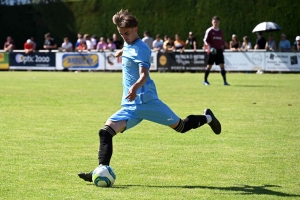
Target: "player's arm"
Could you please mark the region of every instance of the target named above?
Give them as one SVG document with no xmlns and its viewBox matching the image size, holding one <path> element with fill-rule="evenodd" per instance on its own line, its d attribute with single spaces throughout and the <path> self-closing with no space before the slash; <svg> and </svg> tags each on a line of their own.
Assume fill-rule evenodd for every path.
<svg viewBox="0 0 300 200">
<path fill-rule="evenodd" d="M 118 57 L 122 56 L 123 52 L 123 47 L 122 49 L 117 51 L 115 54 L 116 57 Z"/>
<path fill-rule="evenodd" d="M 140 77 L 139 78 L 131 87 L 129 90 L 128 94 L 126 98 L 127 99 L 130 101 L 132 101 L 136 98 L 136 94 L 137 90 L 145 84 L 149 75 L 149 69 L 145 67 L 140 67 L 139 72 Z"/>
</svg>

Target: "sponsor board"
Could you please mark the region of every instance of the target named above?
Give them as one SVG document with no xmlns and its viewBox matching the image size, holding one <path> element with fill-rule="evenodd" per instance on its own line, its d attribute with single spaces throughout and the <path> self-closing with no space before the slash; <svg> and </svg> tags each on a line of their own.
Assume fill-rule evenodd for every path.
<svg viewBox="0 0 300 200">
<path fill-rule="evenodd" d="M 18 69 L 45 70 L 54 70 L 55 68 L 55 53 L 50 52 L 48 53 L 42 53 L 34 52 L 29 54 L 23 53 L 17 53 L 11 52 L 13 53 L 9 53 L 9 61 L 10 69 Z"/>
<path fill-rule="evenodd" d="M 266 52 L 265 55 L 265 70 L 268 71 L 300 71 L 300 52 L 293 53 L 289 52 Z"/>
<path fill-rule="evenodd" d="M 73 52 L 75 53 L 57 53 L 56 56 L 56 69 L 58 70 L 62 70 L 66 69 L 71 70 L 104 70 L 105 68 L 104 57 L 103 53 L 77 53 Z"/>
<path fill-rule="evenodd" d="M 120 57 L 115 57 L 115 52 L 105 52 L 105 70 L 122 70 L 122 58 Z M 152 52 L 151 55 L 151 60 L 150 71 L 156 71 L 157 69 L 157 64 L 156 60 L 157 58 L 157 54 L 156 52 Z"/>
<path fill-rule="evenodd" d="M 5 53 L 0 53 L 0 70 L 8 70 L 9 68 L 9 62 L 8 53 L 4 52 Z"/>
<path fill-rule="evenodd" d="M 263 70 L 264 68 L 265 60 L 264 56 L 264 52 L 224 52 L 225 69 L 228 71 L 252 71 Z M 220 67 L 219 66 L 214 64 L 211 69 L 213 71 L 220 71 Z"/>
<path fill-rule="evenodd" d="M 159 52 L 157 55 L 157 69 L 160 71 L 203 71 L 206 65 L 205 66 L 205 62 L 206 54 L 203 52 L 188 52 L 178 53 L 180 52 L 167 53 Z"/>
</svg>

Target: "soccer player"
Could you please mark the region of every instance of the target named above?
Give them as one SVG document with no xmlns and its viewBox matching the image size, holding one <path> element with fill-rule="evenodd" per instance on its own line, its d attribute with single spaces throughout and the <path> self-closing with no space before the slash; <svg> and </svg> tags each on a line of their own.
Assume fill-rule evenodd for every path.
<svg viewBox="0 0 300 200">
<path fill-rule="evenodd" d="M 117 29 L 124 41 L 124 45 L 122 51 L 122 58 L 123 84 L 123 95 L 121 103 L 122 107 L 107 120 L 103 128 L 101 128 L 99 132 L 100 144 L 98 155 L 99 165 L 109 165 L 113 151 L 113 145 L 112 141 L 114 136 L 118 133 L 126 131 L 135 126 L 145 119 L 163 125 L 168 126 L 178 132 L 184 133 L 192 129 L 195 129 L 205 124 L 209 125 L 215 134 L 221 134 L 221 124 L 210 109 L 206 109 L 203 115 L 190 115 L 183 119 L 179 118 L 171 109 L 158 98 L 155 85 L 149 74 L 149 70 L 151 63 L 151 51 L 147 44 L 142 41 L 138 35 L 138 19 L 127 11 L 129 10 L 121 10 L 112 17 L 113 22 L 117 27 Z M 78 176 L 86 181 L 92 182 L 92 172 L 86 173 L 80 172 Z"/>
<path fill-rule="evenodd" d="M 204 38 L 204 42 L 208 55 L 207 68 L 206 66 L 204 80 L 203 84 L 205 85 L 209 85 L 211 84 L 207 81 L 210 71 L 210 70 L 213 64 L 219 65 L 221 69 L 221 72 L 225 86 L 229 86 L 229 85 L 226 80 L 226 73 L 224 65 L 224 57 L 223 53 L 224 47 L 224 38 L 222 30 L 219 28 L 220 20 L 218 16 L 214 16 L 212 19 L 212 27 L 208 28 L 206 31 Z"/>
</svg>

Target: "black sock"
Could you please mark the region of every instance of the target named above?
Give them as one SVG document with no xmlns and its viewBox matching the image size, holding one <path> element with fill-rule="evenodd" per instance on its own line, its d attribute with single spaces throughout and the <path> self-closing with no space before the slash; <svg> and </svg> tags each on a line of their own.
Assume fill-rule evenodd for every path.
<svg viewBox="0 0 300 200">
<path fill-rule="evenodd" d="M 204 80 L 207 81 L 208 75 L 209 77 L 210 69 L 211 68 L 207 68 L 206 67 L 205 72 Z"/>
<path fill-rule="evenodd" d="M 108 165 L 110 164 L 110 160 L 112 156 L 113 150 L 112 138 L 116 135 L 116 132 L 109 126 L 105 125 L 99 132 L 100 141 L 100 145 L 98 153 L 99 166 L 100 164 L 104 165 Z"/>
<path fill-rule="evenodd" d="M 205 115 L 189 115 L 186 119 L 182 120 L 180 118 L 180 121 L 178 125 L 173 129 L 177 131 L 177 132 L 184 133 L 192 129 L 195 129 L 207 123 L 207 120 Z"/>
<path fill-rule="evenodd" d="M 223 81 L 226 82 L 226 72 L 224 68 L 221 68 L 221 74 L 223 78 Z"/>
</svg>

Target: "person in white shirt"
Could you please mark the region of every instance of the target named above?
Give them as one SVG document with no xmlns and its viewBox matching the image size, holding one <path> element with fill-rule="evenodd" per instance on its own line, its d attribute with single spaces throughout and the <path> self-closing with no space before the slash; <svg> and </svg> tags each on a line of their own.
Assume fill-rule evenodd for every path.
<svg viewBox="0 0 300 200">
<path fill-rule="evenodd" d="M 94 49 L 93 45 L 91 41 L 91 36 L 90 38 L 89 34 L 85 34 L 84 37 L 86 44 L 88 52 L 89 51 L 93 49 Z"/>
<path fill-rule="evenodd" d="M 69 40 L 67 36 L 66 38 L 65 36 L 64 41 L 61 46 L 61 48 L 63 52 L 72 52 L 73 50 L 73 46 L 71 42 Z"/>
<path fill-rule="evenodd" d="M 248 36 L 244 36 L 243 38 L 243 42 L 241 48 L 242 51 L 249 51 L 247 50 L 252 49 L 252 45 L 248 38 Z"/>
<path fill-rule="evenodd" d="M 152 46 L 153 50 L 157 51 L 161 51 L 159 50 L 163 49 L 163 41 L 158 33 L 156 36 L 156 39 L 153 41 Z"/>
<path fill-rule="evenodd" d="M 145 31 L 144 34 L 144 38 L 142 38 L 142 41 L 146 43 L 149 47 L 151 50 L 152 48 L 153 38 L 149 36 L 149 32 L 147 31 Z"/>
</svg>

